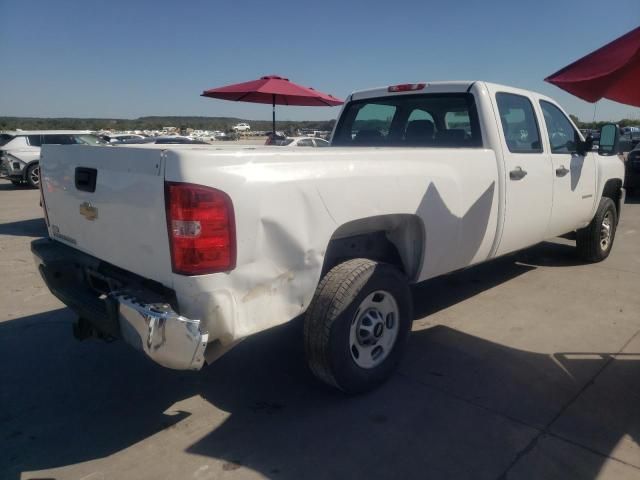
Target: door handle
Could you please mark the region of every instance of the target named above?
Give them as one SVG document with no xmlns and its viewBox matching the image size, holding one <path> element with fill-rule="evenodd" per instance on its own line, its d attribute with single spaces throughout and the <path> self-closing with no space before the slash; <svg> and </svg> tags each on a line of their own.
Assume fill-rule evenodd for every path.
<svg viewBox="0 0 640 480">
<path fill-rule="evenodd" d="M 561 177 L 565 176 L 571 170 L 567 169 L 564 165 L 561 165 L 560 167 L 556 169 L 556 176 Z"/>
<path fill-rule="evenodd" d="M 524 170 L 519 166 L 509 172 L 510 178 L 512 180 L 520 180 L 526 176 L 528 172 Z"/>
</svg>

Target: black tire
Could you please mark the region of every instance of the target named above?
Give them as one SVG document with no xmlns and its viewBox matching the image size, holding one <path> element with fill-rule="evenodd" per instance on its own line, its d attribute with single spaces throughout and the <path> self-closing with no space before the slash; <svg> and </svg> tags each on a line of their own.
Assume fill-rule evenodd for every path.
<svg viewBox="0 0 640 480">
<path fill-rule="evenodd" d="M 599 262 L 605 259 L 609 256 L 615 237 L 616 229 L 618 221 L 616 206 L 612 199 L 607 197 L 602 197 L 599 204 L 596 214 L 588 226 L 577 231 L 576 240 L 576 244 L 579 256 L 585 261 L 594 263 Z M 608 240 L 605 245 L 604 239 L 605 235 L 605 218 L 609 226 Z"/>
<path fill-rule="evenodd" d="M 310 369 L 318 379 L 349 394 L 364 392 L 381 384 L 394 372 L 405 349 L 412 320 L 412 306 L 411 295 L 406 277 L 394 266 L 365 259 L 352 259 L 336 266 L 325 275 L 318 286 L 313 299 L 305 317 L 304 328 L 305 352 Z M 378 292 L 390 295 L 397 308 L 397 324 L 395 338 L 377 365 L 365 368 L 357 365 L 350 343 L 352 324 L 365 316 L 359 309 L 363 301 L 372 297 L 375 303 Z M 382 329 L 386 328 L 395 321 L 388 322 L 388 318 L 382 322 Z M 376 331 L 376 338 L 371 337 L 375 342 L 381 339 Z M 373 351 L 379 348 L 373 342 Z M 371 328 L 372 333 L 380 325 Z"/>
<path fill-rule="evenodd" d="M 33 188 L 39 188 L 40 176 L 40 170 L 38 164 L 33 164 L 28 167 L 26 174 L 26 181 L 29 186 Z"/>
</svg>

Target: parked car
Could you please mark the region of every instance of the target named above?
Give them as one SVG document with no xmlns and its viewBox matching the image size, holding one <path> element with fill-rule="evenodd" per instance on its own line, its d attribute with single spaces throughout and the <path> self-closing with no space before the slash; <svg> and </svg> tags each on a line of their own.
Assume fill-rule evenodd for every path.
<svg viewBox="0 0 640 480">
<path fill-rule="evenodd" d="M 46 145 L 43 150 L 43 203 L 50 238 L 31 243 L 37 266 L 50 290 L 78 314 L 77 336 L 121 338 L 163 366 L 178 369 L 198 369 L 216 359 L 246 337 L 304 315 L 304 341 L 308 365 L 319 379 L 346 392 L 360 392 L 377 386 L 392 374 L 406 347 L 412 319 L 411 284 L 499 257 L 554 237 L 575 231 L 577 252 L 585 262 L 600 262 L 611 253 L 624 196 L 624 166 L 614 151 L 619 129 L 611 123 L 602 127 L 600 150 L 595 153 L 557 102 L 538 93 L 477 81 L 404 84 L 353 93 L 343 108 L 332 139 L 332 148 L 322 150 L 262 147 L 96 148 Z"/>
<path fill-rule="evenodd" d="M 232 127 L 232 128 L 234 131 L 239 132 L 245 132 L 251 129 L 250 125 L 246 123 L 239 123 Z"/>
<path fill-rule="evenodd" d="M 633 150 L 630 151 L 627 155 L 625 163 L 625 188 L 630 191 L 637 192 L 640 190 L 640 143 L 638 143 Z"/>
<path fill-rule="evenodd" d="M 266 136 L 265 145 L 274 145 L 279 146 L 283 144 L 287 139 L 286 135 L 282 132 L 277 131 L 275 135 L 271 132 L 267 132 Z"/>
<path fill-rule="evenodd" d="M 237 140 L 239 135 L 235 132 L 218 132 L 214 137 L 215 140 L 220 141 L 230 141 Z"/>
<path fill-rule="evenodd" d="M 106 144 L 97 136 L 88 131 L 60 130 L 53 130 L 25 131 L 19 130 L 0 133 L 0 176 L 6 177 L 15 185 L 26 184 L 37 189 L 40 180 L 39 167 L 40 152 L 42 144 L 50 144 L 71 145 L 75 144 L 90 145 L 102 145 Z"/>
<path fill-rule="evenodd" d="M 283 140 L 277 144 L 281 146 L 288 146 L 311 147 L 326 147 L 330 146 L 330 143 L 324 139 L 312 137 L 290 137 Z"/>
</svg>

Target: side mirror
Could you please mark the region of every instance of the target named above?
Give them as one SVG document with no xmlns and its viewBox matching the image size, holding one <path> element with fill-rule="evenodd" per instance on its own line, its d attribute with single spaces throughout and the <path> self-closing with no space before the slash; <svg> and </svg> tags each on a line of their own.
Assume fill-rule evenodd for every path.
<svg viewBox="0 0 640 480">
<path fill-rule="evenodd" d="M 612 156 L 618 154 L 619 146 L 619 129 L 617 125 L 610 123 L 603 125 L 600 131 L 600 138 L 598 151 L 599 155 Z"/>
<path fill-rule="evenodd" d="M 578 155 L 584 156 L 593 149 L 593 137 L 589 134 L 583 142 L 580 138 L 576 139 L 577 142 L 575 150 Z"/>
</svg>

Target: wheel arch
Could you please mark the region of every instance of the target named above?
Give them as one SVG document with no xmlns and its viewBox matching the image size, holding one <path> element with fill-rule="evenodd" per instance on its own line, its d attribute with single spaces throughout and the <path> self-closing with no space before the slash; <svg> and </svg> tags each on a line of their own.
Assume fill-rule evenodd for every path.
<svg viewBox="0 0 640 480">
<path fill-rule="evenodd" d="M 399 267 L 411 282 L 418 278 L 423 261 L 425 245 L 425 230 L 423 222 L 416 214 L 389 214 L 362 218 L 345 223 L 335 230 L 330 239 L 326 251 L 322 269 L 322 276 L 338 263 L 354 258 L 366 258 L 393 264 Z"/>
<path fill-rule="evenodd" d="M 621 209 L 622 193 L 622 187 L 623 183 L 622 179 L 616 178 L 612 178 L 605 182 L 601 196 L 611 198 L 616 206 L 616 211 L 618 219 L 619 219 Z"/>
</svg>

